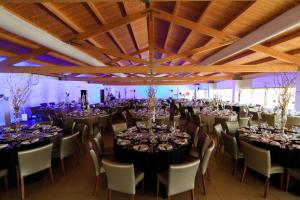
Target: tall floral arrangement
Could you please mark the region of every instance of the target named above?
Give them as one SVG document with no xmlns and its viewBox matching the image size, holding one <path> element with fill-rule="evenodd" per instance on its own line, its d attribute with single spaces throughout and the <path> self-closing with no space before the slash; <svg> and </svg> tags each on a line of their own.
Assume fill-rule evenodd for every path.
<svg viewBox="0 0 300 200">
<path fill-rule="evenodd" d="M 155 87 L 152 85 L 148 87 L 147 92 L 147 98 L 148 96 L 147 103 L 148 112 L 147 114 L 148 120 L 147 118 L 148 126 L 150 129 L 150 133 L 152 129 L 152 122 L 155 121 L 155 109 L 156 101 L 155 97 L 156 91 Z"/>
<path fill-rule="evenodd" d="M 281 112 L 280 115 L 281 124 L 281 128 L 284 130 L 287 118 L 286 113 L 287 115 L 287 108 L 291 100 L 294 95 L 292 88 L 295 87 L 297 79 L 298 79 L 299 75 L 298 73 L 278 73 L 275 79 L 275 85 L 278 89 L 278 95 L 277 99 L 278 103 L 278 106 Z"/>
<path fill-rule="evenodd" d="M 30 75 L 27 79 L 24 79 L 24 76 L 16 75 L 12 75 L 7 78 L 7 82 L 10 90 L 11 100 L 12 106 L 14 110 L 14 115 L 16 124 L 17 123 L 19 123 L 18 119 L 19 119 L 20 108 L 24 105 L 29 98 L 32 92 L 32 89 L 36 81 L 33 76 L 34 75 Z"/>
</svg>

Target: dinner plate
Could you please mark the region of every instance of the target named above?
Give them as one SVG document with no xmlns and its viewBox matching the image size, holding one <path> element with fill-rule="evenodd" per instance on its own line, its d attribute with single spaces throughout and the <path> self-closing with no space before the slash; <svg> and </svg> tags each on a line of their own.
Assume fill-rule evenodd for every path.
<svg viewBox="0 0 300 200">
<path fill-rule="evenodd" d="M 179 132 L 181 133 L 177 133 L 176 136 L 178 137 L 185 138 L 189 138 L 190 136 L 188 133 L 184 132 Z"/>
<path fill-rule="evenodd" d="M 133 146 L 133 149 L 137 151 L 143 152 L 148 150 L 149 148 L 149 146 L 145 144 L 141 144 Z"/>
<path fill-rule="evenodd" d="M 39 140 L 37 137 L 36 139 L 30 140 L 26 140 L 22 142 L 20 143 L 24 145 L 32 144 L 39 141 Z"/>
<path fill-rule="evenodd" d="M 188 143 L 188 140 L 186 139 L 178 139 L 174 140 L 175 143 L 180 145 L 184 145 Z"/>
<path fill-rule="evenodd" d="M 164 151 L 171 151 L 173 148 L 173 146 L 169 144 L 159 144 L 158 147 L 159 150 Z"/>
<path fill-rule="evenodd" d="M 8 144 L 0 144 L 0 149 L 4 149 L 4 148 L 8 147 Z"/>
<path fill-rule="evenodd" d="M 117 144 L 118 142 L 118 145 L 124 146 L 129 144 L 132 142 L 130 140 L 126 140 L 118 139 Z"/>
</svg>

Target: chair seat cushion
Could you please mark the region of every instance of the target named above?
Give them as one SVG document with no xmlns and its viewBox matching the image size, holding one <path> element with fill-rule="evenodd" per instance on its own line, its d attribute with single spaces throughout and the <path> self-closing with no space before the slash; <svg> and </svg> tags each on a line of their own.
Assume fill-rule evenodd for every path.
<svg viewBox="0 0 300 200">
<path fill-rule="evenodd" d="M 272 163 L 271 165 L 270 174 L 284 173 L 284 168 L 276 164 Z"/>
<path fill-rule="evenodd" d="M 300 169 L 298 169 L 288 168 L 287 171 L 288 174 L 297 179 L 300 179 Z"/>
<path fill-rule="evenodd" d="M 8 172 L 7 169 L 1 169 L 0 172 L 0 177 L 6 176 Z"/>
<path fill-rule="evenodd" d="M 159 182 L 160 182 L 164 185 L 167 186 L 168 184 L 168 171 L 163 171 L 165 172 L 162 172 L 158 174 L 157 173 L 157 178 Z"/>
<path fill-rule="evenodd" d="M 135 182 L 136 186 L 142 179 L 143 181 L 144 176 L 144 172 L 138 171 L 136 169 L 135 174 Z"/>
</svg>

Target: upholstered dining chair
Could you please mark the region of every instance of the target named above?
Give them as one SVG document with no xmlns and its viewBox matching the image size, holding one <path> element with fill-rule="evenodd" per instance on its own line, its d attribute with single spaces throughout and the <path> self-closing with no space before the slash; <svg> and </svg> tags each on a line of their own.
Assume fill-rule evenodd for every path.
<svg viewBox="0 0 300 200">
<path fill-rule="evenodd" d="M 169 170 L 161 173 L 157 174 L 157 198 L 158 200 L 159 190 L 159 186 L 161 182 L 166 188 L 167 186 L 167 195 L 169 200 L 171 199 L 171 196 L 188 191 L 191 191 L 191 196 L 192 200 L 196 199 L 195 198 L 194 190 L 196 174 L 199 167 L 200 161 L 199 159 L 195 159 L 197 160 L 187 163 L 170 165 Z"/>
<path fill-rule="evenodd" d="M 127 129 L 127 124 L 124 122 L 120 123 L 114 124 L 112 126 L 114 134 L 117 134 L 115 135 L 120 134 L 118 133 Z"/>
<path fill-rule="evenodd" d="M 193 115 L 193 121 L 196 125 L 200 127 L 200 131 L 203 132 L 208 132 L 208 124 L 207 124 L 203 122 L 202 123 L 201 116 L 197 114 L 195 115 Z"/>
<path fill-rule="evenodd" d="M 179 127 L 180 119 L 181 115 L 174 115 L 172 123 L 172 126 L 176 128 L 177 127 Z"/>
<path fill-rule="evenodd" d="M 185 109 L 185 112 L 184 110 L 187 122 L 189 122 L 192 118 L 191 113 L 187 110 L 189 109 Z"/>
<path fill-rule="evenodd" d="M 276 115 L 274 114 L 272 114 L 262 113 L 262 120 L 260 121 L 265 122 L 269 125 L 267 126 L 272 126 L 274 127 L 276 123 L 277 119 Z"/>
<path fill-rule="evenodd" d="M 300 126 L 300 116 L 287 116 L 287 118 L 286 127 L 291 128 L 293 126 Z"/>
<path fill-rule="evenodd" d="M 114 152 L 112 148 L 105 148 L 103 137 L 101 133 L 99 132 L 98 132 L 93 139 L 94 142 L 97 149 L 98 156 L 102 158 L 104 156 L 109 155 L 113 155 Z"/>
<path fill-rule="evenodd" d="M 84 148 L 85 144 L 85 138 L 87 137 L 88 131 L 88 126 L 85 124 L 81 130 L 81 138 L 80 142 L 81 140 L 81 144 Z"/>
<path fill-rule="evenodd" d="M 60 155 L 60 159 L 61 167 L 63 174 L 64 176 L 65 174 L 64 159 L 70 156 L 74 156 L 75 159 L 76 154 L 78 151 L 78 141 L 77 143 L 79 136 L 79 132 L 78 132 L 74 134 L 69 136 L 63 137 L 61 142 Z M 76 159 L 78 159 L 77 157 Z"/>
<path fill-rule="evenodd" d="M 3 178 L 4 182 L 5 192 L 8 192 L 8 170 L 6 169 L 1 169 L 0 172 L 0 178 L 4 177 Z"/>
<path fill-rule="evenodd" d="M 240 117 L 239 120 L 239 127 L 247 127 L 250 119 L 249 117 L 242 117 L 244 118 Z"/>
<path fill-rule="evenodd" d="M 96 180 L 94 188 L 93 195 L 96 196 L 96 195 L 100 180 L 100 175 L 105 172 L 104 168 L 103 168 L 101 160 L 99 160 L 99 158 L 101 159 L 101 156 L 97 156 L 97 155 L 94 150 L 93 147 L 92 143 L 89 140 L 89 150 L 91 158 L 93 162 L 94 168 L 95 170 Z"/>
<path fill-rule="evenodd" d="M 207 172 L 209 163 L 211 156 L 211 155 L 215 147 L 215 143 L 214 140 L 211 140 L 209 145 L 204 154 L 202 159 L 200 163 L 200 170 L 202 183 L 203 189 L 204 194 L 206 194 L 206 189 L 204 176 L 208 171 Z"/>
<path fill-rule="evenodd" d="M 71 135 L 75 133 L 76 122 L 74 120 L 68 119 L 66 120 L 64 120 L 63 129 L 64 127 L 64 133 L 66 133 L 71 134 Z"/>
<path fill-rule="evenodd" d="M 232 158 L 234 162 L 233 165 L 233 167 L 232 174 L 235 175 L 236 170 L 238 162 L 238 160 L 244 158 L 244 156 L 242 150 L 239 148 L 235 137 L 232 136 L 222 132 L 222 137 L 224 145 L 224 152 L 223 159 L 224 161 L 224 156 L 226 155 Z"/>
<path fill-rule="evenodd" d="M 186 128 L 187 133 L 191 136 L 194 148 L 195 147 L 197 147 L 197 144 L 200 127 L 195 124 L 191 122 L 190 121 L 187 125 L 187 130 Z"/>
<path fill-rule="evenodd" d="M 288 191 L 289 184 L 290 178 L 290 177 L 294 177 L 296 179 L 300 180 L 300 169 L 290 168 L 288 168 L 287 171 L 287 178 L 286 189 L 284 190 Z"/>
<path fill-rule="evenodd" d="M 128 194 L 131 194 L 133 200 L 135 199 L 136 190 L 136 186 L 142 181 L 142 182 L 144 186 L 144 173 L 139 171 L 135 171 L 134 168 L 133 164 L 123 164 L 110 161 L 106 159 L 103 159 L 102 162 L 104 169 L 105 170 L 108 184 L 108 200 L 112 200 L 112 191 L 116 191 Z"/>
<path fill-rule="evenodd" d="M 284 168 L 278 165 L 271 163 L 271 158 L 270 151 L 256 147 L 243 141 L 241 141 L 242 148 L 244 153 L 244 169 L 241 178 L 241 182 L 243 182 L 246 174 L 247 168 L 249 168 L 265 176 L 266 178 L 264 195 L 265 199 L 267 197 L 267 193 L 269 189 L 269 180 L 271 175 L 274 174 L 281 174 L 281 190 L 283 185 L 283 180 Z"/>
<path fill-rule="evenodd" d="M 204 154 L 208 147 L 212 139 L 210 139 L 210 137 L 205 133 L 201 133 L 198 138 L 196 151 L 191 151 L 190 155 L 192 156 L 200 159 L 201 162 L 204 156 Z"/>
<path fill-rule="evenodd" d="M 237 121 L 226 121 L 226 130 L 228 134 L 232 136 L 236 136 L 238 128 L 239 128 L 239 122 Z"/>
<path fill-rule="evenodd" d="M 19 169 L 18 178 L 20 178 L 22 200 L 26 199 L 25 198 L 25 194 L 24 179 L 25 177 L 30 175 L 47 169 L 49 170 L 49 174 L 51 181 L 52 185 L 54 181 L 53 177 L 51 165 L 51 156 L 53 144 L 48 145 L 37 148 L 32 149 L 23 151 L 19 151 L 18 154 Z"/>
<path fill-rule="evenodd" d="M 216 141 L 216 147 L 215 156 L 221 151 L 223 144 L 222 132 L 224 132 L 224 131 L 221 124 L 217 124 L 214 126 L 214 130 Z"/>
</svg>

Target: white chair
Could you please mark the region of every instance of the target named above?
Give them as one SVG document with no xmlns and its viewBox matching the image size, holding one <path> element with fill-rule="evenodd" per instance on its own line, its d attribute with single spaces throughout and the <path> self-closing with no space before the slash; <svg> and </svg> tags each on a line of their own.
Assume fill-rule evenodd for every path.
<svg viewBox="0 0 300 200">
<path fill-rule="evenodd" d="M 74 134 L 69 136 L 63 137 L 61 144 L 60 153 L 61 166 L 63 174 L 64 176 L 65 174 L 64 159 L 72 155 L 73 155 L 75 159 L 75 155 L 78 151 L 78 141 L 77 143 L 79 136 L 79 132 L 78 132 Z"/>
<path fill-rule="evenodd" d="M 0 172 L 0 178 L 2 178 L 3 176 L 4 182 L 5 192 L 8 192 L 8 179 L 7 174 L 8 176 L 8 170 L 6 169 L 1 169 Z"/>
<path fill-rule="evenodd" d="M 103 137 L 101 133 L 99 132 L 98 132 L 93 139 L 94 142 L 97 149 L 96 149 L 98 154 L 101 158 L 101 160 L 103 156 L 109 155 L 113 155 L 114 153 L 113 149 L 111 148 L 105 148 Z"/>
<path fill-rule="evenodd" d="M 53 177 L 51 165 L 51 156 L 53 144 L 50 144 L 45 146 L 29 150 L 23 151 L 18 152 L 19 170 L 18 178 L 19 177 L 20 177 L 21 183 L 21 188 L 22 200 L 26 199 L 25 198 L 24 177 L 28 176 L 35 173 L 48 169 L 49 170 L 49 174 L 51 181 L 52 185 L 54 181 Z"/>
<path fill-rule="evenodd" d="M 97 159 L 99 158 L 95 152 L 93 148 L 93 146 L 91 142 L 89 142 L 89 150 L 93 163 L 95 171 L 96 177 L 96 181 L 94 189 L 93 195 L 96 196 L 97 191 L 100 180 L 100 177 L 101 173 L 105 173 L 105 171 L 102 165 L 102 164 L 101 160 Z"/>
<path fill-rule="evenodd" d="M 209 163 L 211 156 L 211 155 L 215 147 L 215 143 L 214 140 L 211 140 L 211 142 L 205 152 L 200 164 L 200 169 L 201 177 L 203 188 L 204 194 L 206 194 L 206 188 L 205 183 L 204 176 L 208 171 L 207 172 Z"/>
<path fill-rule="evenodd" d="M 127 129 L 127 124 L 124 122 L 122 123 L 113 124 L 112 127 L 114 134 L 119 134 L 120 131 L 123 131 Z"/>
<path fill-rule="evenodd" d="M 243 141 L 241 141 L 242 148 L 244 153 L 244 168 L 241 180 L 242 183 L 244 179 L 246 174 L 247 168 L 249 168 L 265 176 L 266 178 L 264 195 L 265 199 L 267 197 L 267 193 L 269 189 L 269 180 L 271 175 L 274 174 L 281 174 L 281 190 L 283 186 L 283 182 L 284 168 L 278 165 L 271 163 L 271 158 L 270 151 L 256 147 Z"/>
<path fill-rule="evenodd" d="M 197 171 L 199 167 L 200 160 L 198 159 L 196 160 L 188 163 L 180 164 L 170 165 L 168 172 L 163 172 L 158 174 L 157 177 L 157 198 L 158 200 L 159 190 L 159 184 L 161 183 L 165 186 L 167 187 L 167 193 L 168 199 L 171 199 L 171 196 L 184 192 L 189 191 L 191 191 L 191 196 L 192 200 L 195 200 L 194 193 L 195 179 Z"/>
<path fill-rule="evenodd" d="M 144 186 L 144 181 L 142 181 L 144 179 L 144 173 L 139 171 L 135 171 L 134 168 L 133 164 L 123 164 L 110 161 L 106 159 L 102 159 L 102 163 L 106 173 L 108 185 L 108 200 L 112 200 L 112 190 L 132 195 L 132 199 L 134 200 L 135 198 L 136 191 L 136 187 L 141 180 Z"/>
</svg>

